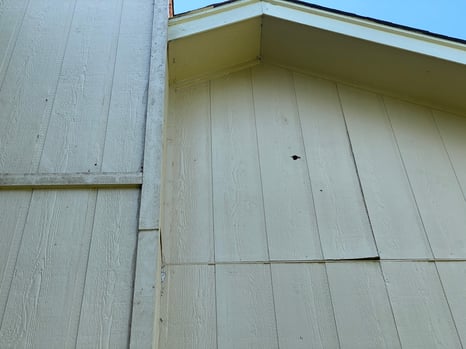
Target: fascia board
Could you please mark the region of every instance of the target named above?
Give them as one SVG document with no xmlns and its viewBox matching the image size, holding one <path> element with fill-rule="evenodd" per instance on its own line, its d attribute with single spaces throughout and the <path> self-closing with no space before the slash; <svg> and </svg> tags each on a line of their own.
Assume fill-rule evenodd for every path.
<svg viewBox="0 0 466 349">
<path fill-rule="evenodd" d="M 263 13 L 262 6 L 262 2 L 257 0 L 241 1 L 220 7 L 197 12 L 177 18 L 171 19 L 169 23 L 168 34 L 168 41 L 186 37 L 232 24 L 261 16 Z"/>
<path fill-rule="evenodd" d="M 461 64 L 466 64 L 466 46 L 458 43 L 391 27 L 325 11 L 289 2 L 273 0 L 263 1 L 262 8 L 263 14 L 269 16 L 341 34 L 377 43 L 414 52 Z"/>
</svg>

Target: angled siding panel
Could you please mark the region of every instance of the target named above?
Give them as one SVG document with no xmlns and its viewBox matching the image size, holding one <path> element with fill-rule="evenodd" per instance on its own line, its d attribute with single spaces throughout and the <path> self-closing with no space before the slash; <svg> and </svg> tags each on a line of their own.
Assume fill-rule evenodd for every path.
<svg viewBox="0 0 466 349">
<path fill-rule="evenodd" d="M 400 149 L 429 240 L 435 257 L 440 258 L 466 258 L 466 240 L 465 236 L 466 218 L 466 203 L 460 187 L 431 112 L 426 108 L 392 99 L 386 98 L 386 104 Z"/>
<path fill-rule="evenodd" d="M 5 0 L 0 3 L 0 33 L 3 33 L 0 37 L 0 48 L 3 48 L 0 52 L 0 86 L 2 85 L 5 74 L 11 62 L 11 56 L 13 51 L 16 46 L 17 40 L 24 18 L 27 7 L 29 3 L 29 0 Z"/>
<path fill-rule="evenodd" d="M 137 229 L 137 210 L 139 190 L 98 190 L 92 236 L 90 243 L 86 277 L 84 285 L 82 303 L 79 319 L 79 329 L 76 343 L 77 347 L 92 347 L 98 345 L 105 348 L 127 348 L 129 341 L 129 331 L 131 314 L 134 277 L 134 266 L 136 251 Z"/>
<path fill-rule="evenodd" d="M 151 41 L 153 2 L 146 0 L 139 0 L 135 1 L 124 1 L 123 5 L 119 39 L 114 72 L 103 157 L 102 172 L 136 172 L 141 170 L 144 139 L 144 130 L 147 102 L 147 90 L 149 75 L 149 66 Z"/>
<path fill-rule="evenodd" d="M 327 264 L 330 289 L 335 311 L 335 315 L 341 348 L 384 348 L 388 349 L 401 348 L 389 300 L 385 286 L 379 262 L 338 262 Z"/>
<path fill-rule="evenodd" d="M 439 111 L 433 111 L 442 139 L 448 153 L 448 155 L 453 167 L 457 178 L 461 186 L 463 195 L 466 196 L 466 163 L 465 159 L 466 157 L 466 118 Z"/>
<path fill-rule="evenodd" d="M 318 349 L 339 348 L 339 343 L 329 286 L 327 281 L 326 266 L 322 263 L 310 263 L 300 264 L 272 264 L 272 275 L 275 307 L 280 348 L 314 348 Z"/>
<path fill-rule="evenodd" d="M 412 192 L 411 186 L 406 174 L 392 130 L 381 100 L 377 95 L 357 89 L 339 85 L 339 91 L 357 166 L 363 191 L 377 244 L 381 258 L 420 258 L 431 257 L 432 254 Z"/>
<path fill-rule="evenodd" d="M 253 89 L 259 148 L 259 155 L 263 185 L 264 201 L 270 258 L 274 260 L 300 260 L 321 259 L 322 255 L 313 199 L 310 183 L 296 101 L 291 72 L 265 65 L 253 68 Z M 293 156 L 299 156 L 294 160 Z"/>
<path fill-rule="evenodd" d="M 335 84 L 324 80 L 299 75 L 295 75 L 295 85 L 306 153 L 314 196 L 317 218 L 324 257 L 330 259 L 359 258 L 378 256 L 359 182 L 351 150 Z"/>
<path fill-rule="evenodd" d="M 74 8 L 75 1 L 50 0 L 52 1 L 31 1 L 26 14 L 11 61 L 0 89 L 0 102 L 2 106 L 0 113 L 0 172 L 16 173 L 33 172 L 37 170 L 39 160 L 48 123 L 56 86 L 65 49 Z"/>
<path fill-rule="evenodd" d="M 454 322 L 434 263 L 422 262 L 392 262 L 384 261 L 382 267 L 398 330 L 403 347 L 410 348 L 462 348 Z"/>
<path fill-rule="evenodd" d="M 78 1 L 67 48 L 57 89 L 57 93 L 53 101 L 53 109 L 41 160 L 39 172 L 99 172 L 101 167 L 102 155 L 107 124 L 120 22 L 122 0 L 109 2 Z"/>
<path fill-rule="evenodd" d="M 437 262 L 436 264 L 449 306 L 452 313 L 455 324 L 464 348 L 466 341 L 466 304 L 465 300 L 466 290 L 466 262 L 462 261 L 463 262 Z"/>
<path fill-rule="evenodd" d="M 261 261 L 268 260 L 267 238 L 265 228 L 264 213 L 254 114 L 254 107 L 250 71 L 246 70 L 229 76 L 223 79 L 214 80 L 211 84 L 212 96 L 212 124 L 213 200 L 215 235 L 215 255 L 217 261 Z"/>
<path fill-rule="evenodd" d="M 0 331 L 0 347 L 69 347 L 74 345 L 77 331 L 77 326 L 83 289 L 95 203 L 95 191 L 86 191 L 34 191 L 19 251 L 14 275 Z"/>
<path fill-rule="evenodd" d="M 0 321 L 2 321 L 4 314 L 6 305 L 10 291 L 10 287 L 14 274 L 18 255 L 24 230 L 32 194 L 31 190 L 22 192 L 12 191 L 2 191 L 0 194 Z"/>
</svg>

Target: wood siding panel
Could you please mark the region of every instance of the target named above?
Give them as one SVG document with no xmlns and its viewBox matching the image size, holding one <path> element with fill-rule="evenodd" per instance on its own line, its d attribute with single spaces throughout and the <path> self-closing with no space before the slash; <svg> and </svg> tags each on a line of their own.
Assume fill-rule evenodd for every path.
<svg viewBox="0 0 466 349">
<path fill-rule="evenodd" d="M 328 263 L 327 267 L 330 289 L 334 307 L 337 326 L 341 347 L 350 349 L 357 348 L 385 348 L 389 349 L 401 347 L 380 266 L 378 262 L 349 262 Z"/>
<path fill-rule="evenodd" d="M 7 303 L 0 330 L 0 347 L 23 347 L 52 348 L 71 347 L 75 345 L 87 260 L 95 207 L 95 191 L 34 191 L 25 227 Z"/>
<path fill-rule="evenodd" d="M 322 255 L 309 176 L 293 84 L 292 74 L 288 71 L 264 65 L 253 68 L 253 88 L 261 170 L 263 186 L 264 201 L 270 260 L 300 260 L 321 259 Z M 294 155 L 299 157 L 294 159 Z"/>
<path fill-rule="evenodd" d="M 32 191 L 1 191 L 0 194 L 0 326 L 3 318 L 12 280 L 14 276 L 17 259 L 22 239 L 32 194 Z"/>
<path fill-rule="evenodd" d="M 218 347 L 224 349 L 250 348 L 259 349 L 271 349 L 278 348 L 278 343 L 270 269 L 270 265 L 260 264 L 229 264 L 229 265 L 216 265 L 217 314 L 218 334 Z"/>
<path fill-rule="evenodd" d="M 74 10 L 75 1 L 49 0 L 51 1 L 31 1 L 24 21 L 7 71 L 0 89 L 0 102 L 2 106 L 0 113 L 0 172 L 15 173 L 36 172 L 49 119 L 57 82 L 60 70 L 72 17 Z"/>
<path fill-rule="evenodd" d="M 385 101 L 400 149 L 430 243 L 435 257 L 440 258 L 466 258 L 466 240 L 465 236 L 466 220 L 466 203 L 433 117 L 429 109 L 386 97 Z"/>
<path fill-rule="evenodd" d="M 462 261 L 463 262 L 437 262 L 436 264 L 440 277 L 455 324 L 463 346 L 463 348 L 466 344 L 466 304 L 465 300 L 466 290 L 466 262 Z"/>
<path fill-rule="evenodd" d="M 210 129 L 210 105 L 209 88 L 207 84 L 203 83 L 198 85 L 177 90 L 172 92 L 172 108 L 167 122 L 165 178 L 164 205 L 164 220 L 162 240 L 164 249 L 164 260 L 168 263 L 199 262 L 209 262 L 214 260 L 213 237 L 212 208 L 211 144 Z"/>
<path fill-rule="evenodd" d="M 429 244 L 423 226 L 394 136 L 381 99 L 375 94 L 339 84 L 339 92 L 360 179 L 377 245 L 381 258 L 427 258 L 432 256 Z"/>
<path fill-rule="evenodd" d="M 100 171 L 108 117 L 109 106 L 114 72 L 115 60 L 120 24 L 122 0 L 108 2 L 79 1 L 77 4 L 57 91 L 53 104 L 52 114 L 38 172 L 96 172 Z"/>
<path fill-rule="evenodd" d="M 204 265 L 186 265 L 182 266 L 167 266 L 162 294 L 161 324 L 160 349 L 213 349 L 217 348 L 215 288 L 215 281 L 214 266 Z"/>
<path fill-rule="evenodd" d="M 78 337 L 76 343 L 77 347 L 89 347 L 98 346 L 104 348 L 127 348 L 129 343 L 129 332 L 131 315 L 136 251 L 137 231 L 137 217 L 139 190 L 102 190 L 98 191 L 94 225 L 92 232 L 84 291 L 80 316 Z"/>
<path fill-rule="evenodd" d="M 0 36 L 0 89 L 3 84 L 3 80 L 7 70 L 11 62 L 11 56 L 16 46 L 18 37 L 24 18 L 29 1 L 30 0 L 5 0 L 0 3 L 0 33 L 2 33 Z"/>
<path fill-rule="evenodd" d="M 454 322 L 441 284 L 434 263 L 422 262 L 387 262 L 382 262 L 382 266 L 402 345 L 407 348 L 462 348 Z"/>
<path fill-rule="evenodd" d="M 143 153 L 145 120 L 147 104 L 147 88 L 149 77 L 149 66 L 151 43 L 153 0 L 138 0 L 136 1 L 124 1 L 123 6 L 121 24 L 115 62 L 113 81 L 103 155 L 102 172 L 132 172 L 141 171 Z"/>
<path fill-rule="evenodd" d="M 325 265 L 320 263 L 303 264 L 272 264 L 272 276 L 279 342 L 281 348 L 305 349 L 310 348 L 322 349 L 333 348 L 339 348 L 339 344 L 330 292 L 328 285 Z"/>
<path fill-rule="evenodd" d="M 247 70 L 233 74 L 221 79 L 213 80 L 211 84 L 212 102 L 212 128 L 213 204 L 215 236 L 215 253 L 216 261 L 261 261 L 268 260 L 268 254 L 260 173 L 254 115 L 254 109 L 250 71 Z"/>
<path fill-rule="evenodd" d="M 362 258 L 378 256 L 359 182 L 354 161 L 351 150 L 335 84 L 327 81 L 295 74 L 295 85 L 299 111 L 315 204 L 318 224 L 324 257 L 328 259 Z"/>
<path fill-rule="evenodd" d="M 465 162 L 466 154 L 466 118 L 438 111 L 433 111 L 442 139 L 448 153 L 449 158 L 453 166 L 457 178 L 462 188 L 463 195 L 466 195 L 466 160 Z"/>
</svg>

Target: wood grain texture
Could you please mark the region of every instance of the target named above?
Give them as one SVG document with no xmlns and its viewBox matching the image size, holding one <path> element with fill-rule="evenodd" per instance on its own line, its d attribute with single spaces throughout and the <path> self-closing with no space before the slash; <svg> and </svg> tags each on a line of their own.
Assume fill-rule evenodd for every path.
<svg viewBox="0 0 466 349">
<path fill-rule="evenodd" d="M 466 258 L 466 240 L 465 236 L 466 218 L 466 202 L 430 110 L 423 107 L 389 98 L 384 98 L 406 168 L 430 243 L 435 257 L 440 258 Z"/>
<path fill-rule="evenodd" d="M 458 180 L 462 189 L 463 195 L 466 195 L 466 161 L 464 161 L 466 154 L 466 119 L 463 117 L 439 111 L 434 110 L 435 121 L 439 129 L 444 144 Z"/>
<path fill-rule="evenodd" d="M 214 260 L 212 210 L 211 148 L 210 125 L 210 106 L 209 89 L 207 84 L 204 83 L 175 91 L 171 99 L 171 103 L 174 108 L 170 113 L 167 123 L 165 188 L 164 195 L 164 225 L 162 229 L 162 243 L 164 247 L 164 261 L 168 263 L 203 262 L 209 262 Z"/>
<path fill-rule="evenodd" d="M 0 190 L 7 189 L 43 188 L 55 189 L 60 188 L 72 189 L 74 188 L 119 187 L 139 187 L 142 182 L 142 173 L 60 173 L 62 174 L 53 173 L 43 174 L 0 174 Z"/>
<path fill-rule="evenodd" d="M 130 348 L 136 349 L 143 348 L 153 348 L 158 341 L 159 335 L 160 304 L 161 276 L 161 261 L 160 236 L 159 231 L 144 231 L 138 233 L 137 253 L 135 273 L 134 292 L 132 303 L 132 314 L 130 342 Z"/>
<path fill-rule="evenodd" d="M 269 255 L 272 260 L 300 260 L 321 259 L 322 255 L 308 170 L 297 109 L 292 76 L 289 71 L 264 65 L 260 65 L 252 69 L 253 75 L 253 88 L 258 138 L 259 154 L 263 187 L 264 202 L 269 249 Z M 294 155 L 300 157 L 293 160 Z"/>
<path fill-rule="evenodd" d="M 75 12 L 55 98 L 53 100 L 53 108 L 38 172 L 100 172 L 104 142 L 106 133 L 109 108 L 113 79 L 121 15 L 122 0 L 107 2 L 78 1 Z"/>
<path fill-rule="evenodd" d="M 462 261 L 463 262 L 437 262 L 436 264 L 446 297 L 459 335 L 463 346 L 464 347 L 466 343 L 466 304 L 464 300 L 466 293 L 466 262 Z"/>
<path fill-rule="evenodd" d="M 144 157 L 143 166 L 145 170 L 144 183 L 141 194 L 141 203 L 139 213 L 139 229 L 143 230 L 160 229 L 160 212 L 162 165 L 162 152 L 164 121 L 167 112 L 168 104 L 168 78 L 167 55 L 168 2 L 164 0 L 154 0 L 152 35 L 151 56 L 149 78 L 147 112 L 145 127 Z"/>
<path fill-rule="evenodd" d="M 167 266 L 165 270 L 166 274 L 162 292 L 161 329 L 159 349 L 213 349 L 217 348 L 215 296 L 215 281 L 214 266 L 204 265 L 185 265 L 183 266 Z"/>
<path fill-rule="evenodd" d="M 213 191 L 213 206 L 215 234 L 215 251 L 216 261 L 261 261 L 268 260 L 268 254 L 260 173 L 254 115 L 254 105 L 253 101 L 250 70 L 245 70 L 211 82 L 212 143 Z"/>
<path fill-rule="evenodd" d="M 36 172 L 45 134 L 47 127 L 61 65 L 68 40 L 68 34 L 74 9 L 75 1 L 50 0 L 45 2 L 39 1 L 31 1 L 21 28 L 14 51 L 0 90 L 0 101 L 2 108 L 0 122 L 0 172 L 17 173 Z"/>
<path fill-rule="evenodd" d="M 379 253 L 382 258 L 421 258 L 432 257 L 431 251 L 403 164 L 383 103 L 380 97 L 372 93 L 342 85 L 338 85 L 339 92 L 360 179 Z"/>
<path fill-rule="evenodd" d="M 280 348 L 317 348 L 325 349 L 330 348 L 339 348 L 339 344 L 330 292 L 328 285 L 325 265 L 316 263 L 304 264 L 272 264 L 272 276 L 279 342 Z"/>
<path fill-rule="evenodd" d="M 11 283 L 14 276 L 16 263 L 22 239 L 32 194 L 32 191 L 2 191 L 0 195 L 0 286 L 0 325 L 3 317 L 10 290 Z"/>
<path fill-rule="evenodd" d="M 147 102 L 147 89 L 149 77 L 149 69 L 153 8 L 153 0 L 138 0 L 136 1 L 124 1 L 117 49 L 109 109 L 107 131 L 103 153 L 102 172 L 126 172 L 141 171 L 143 159 L 144 131 Z"/>
<path fill-rule="evenodd" d="M 0 33 L 3 33 L 0 36 L 0 89 L 1 89 L 6 72 L 11 62 L 11 56 L 16 46 L 18 37 L 25 15 L 29 0 L 5 0 L 0 2 Z"/>
<path fill-rule="evenodd" d="M 78 337 L 76 343 L 76 347 L 89 347 L 98 346 L 104 348 L 128 348 L 129 339 L 132 303 L 137 236 L 137 207 L 139 195 L 139 190 L 130 189 L 126 190 L 110 190 L 100 189 L 98 193 L 91 243 L 89 249 L 89 257 L 79 323 Z"/>
<path fill-rule="evenodd" d="M 403 348 L 462 348 L 444 293 L 434 263 L 422 262 L 390 262 L 386 261 L 381 263 L 395 317 L 397 327 Z"/>
<path fill-rule="evenodd" d="M 329 282 L 341 348 L 385 348 L 389 349 L 401 347 L 380 266 L 379 262 L 353 262 L 327 263 L 327 269 Z"/>
<path fill-rule="evenodd" d="M 373 257 L 378 256 L 361 189 L 345 125 L 335 84 L 328 81 L 295 74 L 294 76 L 299 112 L 315 204 L 320 235 L 324 257 L 328 259 L 339 259 Z"/>
<path fill-rule="evenodd" d="M 0 330 L 0 347 L 22 347 L 55 348 L 74 346 L 77 333 L 80 308 L 95 206 L 95 191 L 86 191 L 34 191 L 15 268 L 16 271 L 13 278 Z"/>
<path fill-rule="evenodd" d="M 277 332 L 270 270 L 270 266 L 263 264 L 229 264 L 229 265 L 216 265 L 217 316 L 218 347 L 224 349 L 248 348 L 261 349 L 271 349 L 278 348 Z"/>
</svg>

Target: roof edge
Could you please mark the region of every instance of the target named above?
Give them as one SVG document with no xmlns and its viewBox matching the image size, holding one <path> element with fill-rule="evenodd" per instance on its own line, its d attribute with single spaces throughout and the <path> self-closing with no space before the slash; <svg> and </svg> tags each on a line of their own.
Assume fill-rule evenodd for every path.
<svg viewBox="0 0 466 349">
<path fill-rule="evenodd" d="M 204 8 L 176 16 L 169 21 L 168 41 L 174 40 L 264 15 L 282 19 L 317 28 L 409 51 L 418 53 L 461 64 L 466 64 L 466 41 L 460 40 L 451 40 L 447 37 L 436 35 L 406 27 L 353 14 L 295 0 L 230 0 L 225 2 L 214 4 Z"/>
</svg>

